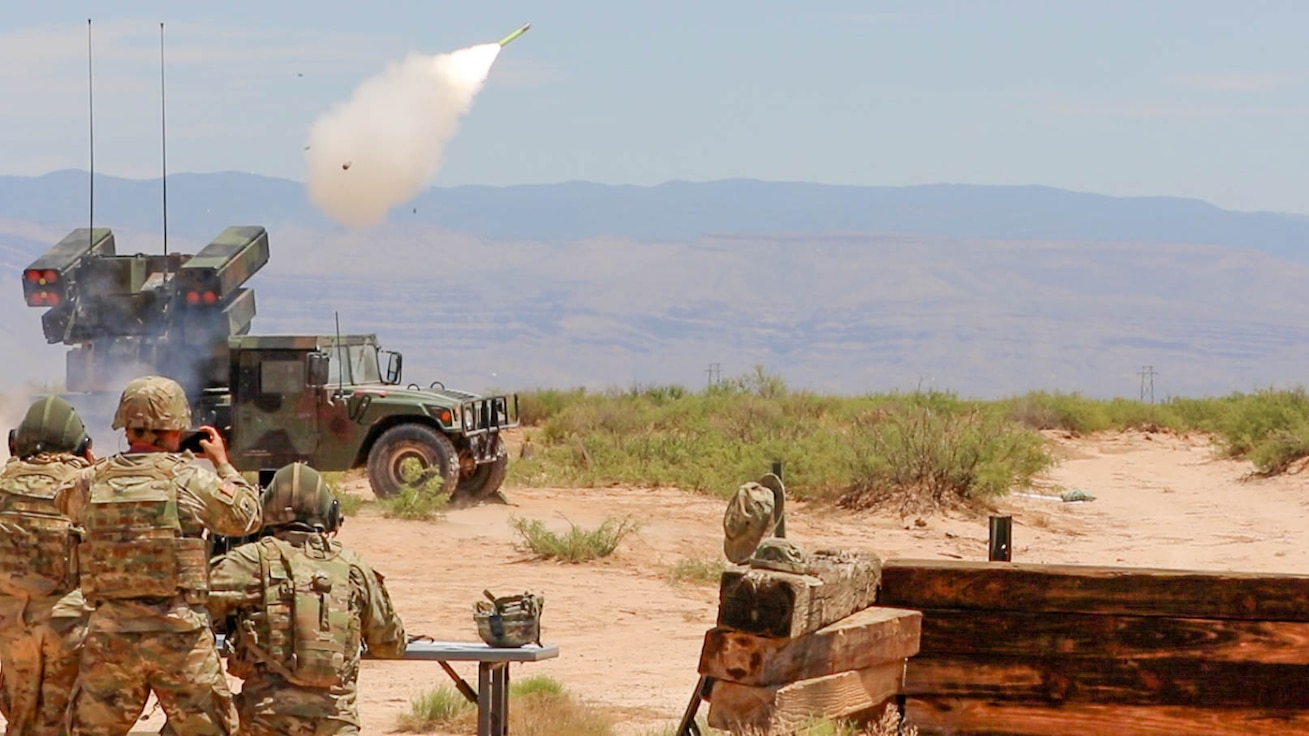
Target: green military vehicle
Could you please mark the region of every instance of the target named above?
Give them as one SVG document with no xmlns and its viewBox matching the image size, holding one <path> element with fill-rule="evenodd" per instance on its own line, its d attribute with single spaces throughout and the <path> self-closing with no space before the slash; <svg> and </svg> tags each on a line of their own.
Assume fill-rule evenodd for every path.
<svg viewBox="0 0 1309 736">
<path fill-rule="evenodd" d="M 242 285 L 269 261 L 268 233 L 262 226 L 231 226 L 197 253 L 117 255 L 113 233 L 107 228 L 78 228 L 32 263 L 21 275 L 27 305 L 46 309 L 41 318 L 46 341 L 72 346 L 67 355 L 65 397 L 86 416 L 88 427 L 108 424 L 123 384 L 137 375 L 158 374 L 175 379 L 188 391 L 196 424 L 211 424 L 224 433 L 234 465 L 244 471 L 270 470 L 300 459 L 325 472 L 364 467 L 375 495 L 389 497 L 407 486 L 435 489 L 458 502 L 497 498 L 509 463 L 501 431 L 518 425 L 517 396 L 483 396 L 444 387 L 440 382 L 402 385 L 402 354 L 382 349 L 375 335 L 249 335 L 255 311 L 254 292 Z"/>
</svg>

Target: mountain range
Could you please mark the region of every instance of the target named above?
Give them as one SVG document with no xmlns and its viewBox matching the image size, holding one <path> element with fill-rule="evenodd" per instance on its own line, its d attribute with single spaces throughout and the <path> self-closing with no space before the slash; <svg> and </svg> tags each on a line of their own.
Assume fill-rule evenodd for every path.
<svg viewBox="0 0 1309 736">
<path fill-rule="evenodd" d="M 345 332 L 377 332 L 385 344 L 404 351 L 410 380 L 480 389 L 681 383 L 690 386 L 763 367 L 798 388 L 850 393 L 932 386 L 974 396 L 999 396 L 1038 388 L 1137 397 L 1143 367 L 1153 366 L 1155 395 L 1193 395 L 1298 383 L 1309 360 L 1309 306 L 1303 296 L 1309 277 L 1309 218 L 1293 214 L 1233 212 L 1194 199 L 1122 198 L 1039 187 L 964 186 L 860 187 L 736 180 L 637 187 L 575 182 L 539 186 L 431 188 L 369 231 L 350 231 L 332 224 L 308 202 L 298 182 L 239 173 L 170 175 L 167 182 L 169 248 L 193 252 L 229 224 L 268 226 L 272 253 L 268 266 L 251 280 L 259 303 L 255 332 L 331 332 L 338 314 Z M 88 173 L 63 170 L 39 177 L 0 177 L 0 280 L 0 346 L 10 358 L 7 379 L 59 380 L 63 347 L 44 345 L 37 311 L 21 305 L 18 271 L 72 228 L 88 222 Z M 95 176 L 95 223 L 114 228 L 121 252 L 152 252 L 161 245 L 162 183 Z"/>
</svg>

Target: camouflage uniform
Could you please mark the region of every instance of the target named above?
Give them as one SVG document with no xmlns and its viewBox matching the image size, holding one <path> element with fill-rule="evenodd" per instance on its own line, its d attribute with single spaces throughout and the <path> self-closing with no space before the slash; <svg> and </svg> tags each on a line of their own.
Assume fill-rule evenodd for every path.
<svg viewBox="0 0 1309 736">
<path fill-rule="evenodd" d="M 35 591 L 0 590 L 0 692 L 9 736 L 60 733 L 68 701 L 77 674 L 79 650 L 85 630 L 87 613 L 74 576 L 69 574 L 64 585 L 54 587 L 47 596 Z M 59 484 L 90 463 L 70 453 L 40 453 L 24 458 L 10 458 L 0 473 L 0 524 L 10 524 L 4 512 L 21 506 L 44 507 L 47 513 L 54 514 L 53 495 Z M 60 557 L 66 566 L 71 538 L 59 547 L 52 543 L 38 544 L 36 549 L 10 549 L 27 558 L 29 569 L 42 565 L 37 556 Z M 12 573 L 11 565 L 1 565 L 7 573 Z"/>
<path fill-rule="evenodd" d="M 235 618 L 229 629 L 235 651 L 229 658 L 229 671 L 245 681 L 237 700 L 243 735 L 264 736 L 287 734 L 323 736 L 359 733 L 357 682 L 362 642 L 374 657 L 399 658 L 407 650 L 403 624 L 393 608 L 381 575 L 327 534 L 335 530 L 336 502 L 315 471 L 297 462 L 281 470 L 265 494 L 264 519 L 274 525 L 272 535 L 236 548 L 221 558 L 211 571 L 208 605 L 215 620 Z M 286 488 L 293 472 L 297 485 L 303 475 L 306 493 L 298 496 Z M 304 507 L 316 504 L 312 497 L 331 500 L 320 505 L 331 513 L 305 513 Z"/>
<path fill-rule="evenodd" d="M 94 610 L 91 614 L 69 715 L 70 734 L 126 734 L 140 715 L 153 689 L 173 728 L 184 734 L 231 734 L 237 730 L 237 717 L 217 652 L 204 600 L 207 583 L 207 541 L 202 538 L 204 530 L 237 537 L 257 529 L 261 517 L 257 493 L 229 463 L 219 463 L 213 471 L 192 462 L 193 455 L 134 445 L 131 451 L 100 460 L 59 491 L 56 501 L 60 508 L 86 530 L 80 550 L 82 591 Z M 114 427 L 179 430 L 189 424 L 189 410 L 180 386 L 166 378 L 148 377 L 127 384 Z"/>
</svg>

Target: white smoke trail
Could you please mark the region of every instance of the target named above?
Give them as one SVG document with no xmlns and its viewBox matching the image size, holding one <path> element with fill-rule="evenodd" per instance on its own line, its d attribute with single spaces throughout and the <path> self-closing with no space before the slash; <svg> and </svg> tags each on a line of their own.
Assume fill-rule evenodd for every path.
<svg viewBox="0 0 1309 736">
<path fill-rule="evenodd" d="M 308 196 L 323 212 L 339 223 L 356 228 L 379 224 L 390 209 L 415 197 L 439 170 L 445 145 L 458 129 L 459 120 L 471 107 L 502 47 L 492 42 L 434 56 L 413 54 L 401 62 L 393 62 L 382 73 L 361 83 L 350 99 L 321 116 L 311 128 L 306 156 Z"/>
</svg>

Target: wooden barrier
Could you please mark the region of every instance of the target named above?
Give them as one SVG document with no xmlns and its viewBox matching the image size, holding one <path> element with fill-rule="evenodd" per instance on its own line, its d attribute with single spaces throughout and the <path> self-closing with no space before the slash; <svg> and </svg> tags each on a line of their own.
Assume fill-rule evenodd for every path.
<svg viewBox="0 0 1309 736">
<path fill-rule="evenodd" d="M 862 554 L 835 550 L 815 550 L 810 556 L 807 574 L 793 574 L 746 567 L 729 568 L 721 577 L 718 626 L 773 637 L 795 637 L 818 629 L 875 603 L 880 576 L 881 559 L 869 553 Z"/>
<path fill-rule="evenodd" d="M 1191 734 L 1244 736 L 1309 732 L 1309 576 L 986 562 L 891 560 L 884 562 L 878 604 L 923 612 L 919 653 L 907 662 L 904 688 L 906 715 L 922 734 L 983 734 L 1149 736 Z"/>
<path fill-rule="evenodd" d="M 811 554 L 807 575 L 741 567 L 727 570 L 721 579 L 719 625 L 706 634 L 698 672 L 710 682 L 708 725 L 738 733 L 790 735 L 810 717 L 840 718 L 879 708 L 896 696 L 903 687 L 905 659 L 918 651 L 921 615 L 915 611 L 874 606 L 881 563 L 875 555 L 823 550 Z"/>
</svg>

